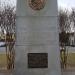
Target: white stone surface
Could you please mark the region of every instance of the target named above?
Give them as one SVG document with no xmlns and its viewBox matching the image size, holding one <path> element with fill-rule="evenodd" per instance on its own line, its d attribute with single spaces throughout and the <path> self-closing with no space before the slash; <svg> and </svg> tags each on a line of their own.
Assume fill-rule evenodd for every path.
<svg viewBox="0 0 75 75">
<path fill-rule="evenodd" d="M 17 69 L 16 68 L 15 75 L 18 75 L 18 74 L 23 75 L 26 74 L 26 75 L 51 75 L 55 73 L 55 75 L 59 75 L 60 68 L 55 68 L 58 67 L 59 65 L 56 65 L 56 64 L 61 64 L 59 63 L 59 59 L 58 56 L 55 55 L 58 55 L 58 53 L 54 51 L 57 51 L 58 48 L 57 48 L 57 46 L 50 46 L 48 45 L 45 47 L 47 49 L 47 51 L 46 50 L 39 50 L 39 48 L 41 46 L 35 47 L 36 50 L 33 49 L 34 48 L 34 46 L 33 47 L 32 46 L 17 46 L 17 50 L 16 51 L 17 54 L 16 54 L 17 58 L 16 58 L 16 62 L 15 65 Z M 30 69 L 28 68 L 28 61 L 27 61 L 28 59 L 27 59 L 27 55 L 28 53 L 45 53 L 46 52 L 46 53 L 50 53 L 48 55 L 49 58 L 48 58 L 48 68 L 44 68 L 44 69 L 38 69 L 36 68 L 36 69 L 34 68 L 34 69 Z M 55 54 L 54 56 L 53 54 Z M 55 60 L 55 59 L 57 59 Z M 58 60 L 56 61 L 56 60 Z M 53 73 L 53 72 L 55 72 Z M 32 47 L 32 48 L 31 47 Z"/>
<path fill-rule="evenodd" d="M 16 44 L 16 54 L 15 67 L 15 71 L 13 75 L 61 75 L 60 62 L 60 60 L 59 55 L 60 55 L 59 47 L 58 28 L 58 19 L 57 15 L 58 17 L 57 6 L 57 0 L 47 0 L 47 1 L 46 5 L 44 9 L 40 11 L 35 11 L 31 9 L 28 5 L 28 0 L 18 0 L 17 5 L 17 15 L 16 19 L 17 17 L 16 26 L 16 37 L 17 35 Z M 28 68 L 28 53 L 48 53 L 48 68 L 36 68 L 32 69 Z"/>
<path fill-rule="evenodd" d="M 46 5 L 45 5 L 44 9 L 43 9 L 39 11 L 35 11 L 30 8 L 28 4 L 28 1 L 30 0 L 17 0 L 17 16 L 28 16 L 26 17 L 31 16 L 57 16 L 58 11 L 57 8 L 57 0 L 48 0 L 46 1 Z"/>
<path fill-rule="evenodd" d="M 17 26 L 18 30 L 17 28 L 17 34 L 20 34 L 16 36 L 20 38 L 17 38 L 17 43 L 18 45 L 22 45 L 37 44 L 41 44 L 39 45 L 43 44 L 48 45 L 46 44 L 51 45 L 55 44 L 56 46 L 57 42 L 56 40 L 58 39 L 57 28 L 54 24 L 58 23 L 57 22 L 56 18 L 57 20 L 57 17 L 49 17 L 45 18 L 47 17 L 42 18 L 42 16 L 40 20 L 38 16 L 38 18 L 35 17 L 34 19 L 34 17 L 30 18 L 23 17 L 19 17 L 17 18 L 17 22 L 18 28 Z M 55 36 L 56 34 L 56 38 Z M 54 41 L 56 42 L 53 42 Z"/>
</svg>

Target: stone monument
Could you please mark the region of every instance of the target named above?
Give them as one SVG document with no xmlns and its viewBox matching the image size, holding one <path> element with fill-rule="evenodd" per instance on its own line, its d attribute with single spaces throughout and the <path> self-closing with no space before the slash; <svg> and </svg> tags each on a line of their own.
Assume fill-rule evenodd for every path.
<svg viewBox="0 0 75 75">
<path fill-rule="evenodd" d="M 57 4 L 57 0 L 17 0 L 17 10 L 16 14 L 17 12 L 16 20 L 17 18 L 16 23 L 16 48 L 15 65 L 15 70 L 14 75 L 61 75 L 60 63 L 60 59 L 59 56 L 60 58 L 59 44 L 58 27 L 58 13 Z"/>
</svg>

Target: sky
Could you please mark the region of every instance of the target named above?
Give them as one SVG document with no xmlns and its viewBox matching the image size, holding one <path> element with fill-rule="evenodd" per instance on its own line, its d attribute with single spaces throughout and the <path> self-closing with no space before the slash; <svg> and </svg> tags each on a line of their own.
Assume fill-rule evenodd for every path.
<svg viewBox="0 0 75 75">
<path fill-rule="evenodd" d="M 3 6 L 4 4 L 7 5 L 8 4 L 12 6 L 16 6 L 16 2 L 17 2 L 17 0 L 0 0 L 0 2 L 1 4 L 0 5 L 2 5 Z M 3 4 L 3 3 L 5 3 Z"/>
<path fill-rule="evenodd" d="M 62 8 L 69 8 L 67 9 L 75 8 L 75 0 L 58 0 L 58 6 Z"/>
<path fill-rule="evenodd" d="M 75 8 L 75 0 L 58 0 L 58 7 L 61 8 L 66 8 L 70 9 L 71 8 Z M 15 5 L 16 7 L 16 1 L 18 0 L 0 0 L 2 4 L 3 1 L 5 4 L 7 3 L 12 5 L 13 7 Z"/>
</svg>

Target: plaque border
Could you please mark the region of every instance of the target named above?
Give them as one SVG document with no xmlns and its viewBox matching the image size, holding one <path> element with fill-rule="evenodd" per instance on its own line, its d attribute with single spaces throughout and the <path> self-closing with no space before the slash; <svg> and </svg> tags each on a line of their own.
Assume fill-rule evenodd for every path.
<svg viewBox="0 0 75 75">
<path fill-rule="evenodd" d="M 28 68 L 48 68 L 48 53 L 28 53 Z M 30 61 L 29 63 L 30 59 L 30 54 L 34 56 L 37 55 L 41 55 L 39 56 L 44 55 L 46 56 L 45 60 L 46 59 L 45 63 L 46 62 L 45 64 L 47 65 L 39 66 L 41 65 L 37 66 L 38 65 L 34 66 L 31 66 Z M 33 60 L 34 60 L 34 59 L 33 58 Z"/>
</svg>

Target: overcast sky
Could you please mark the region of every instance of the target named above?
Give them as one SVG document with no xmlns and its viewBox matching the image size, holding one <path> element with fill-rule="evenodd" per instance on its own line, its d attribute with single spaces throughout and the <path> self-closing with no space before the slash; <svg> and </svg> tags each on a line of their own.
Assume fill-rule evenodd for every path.
<svg viewBox="0 0 75 75">
<path fill-rule="evenodd" d="M 58 6 L 64 8 L 69 8 L 67 9 L 71 8 L 75 8 L 75 0 L 58 0 Z"/>
<path fill-rule="evenodd" d="M 58 0 L 58 6 L 62 8 L 75 8 L 75 0 Z M 6 1 L 9 5 L 11 2 L 12 5 L 16 5 L 16 0 L 0 0 L 2 2 L 0 3 L 5 2 L 6 4 Z"/>
</svg>

